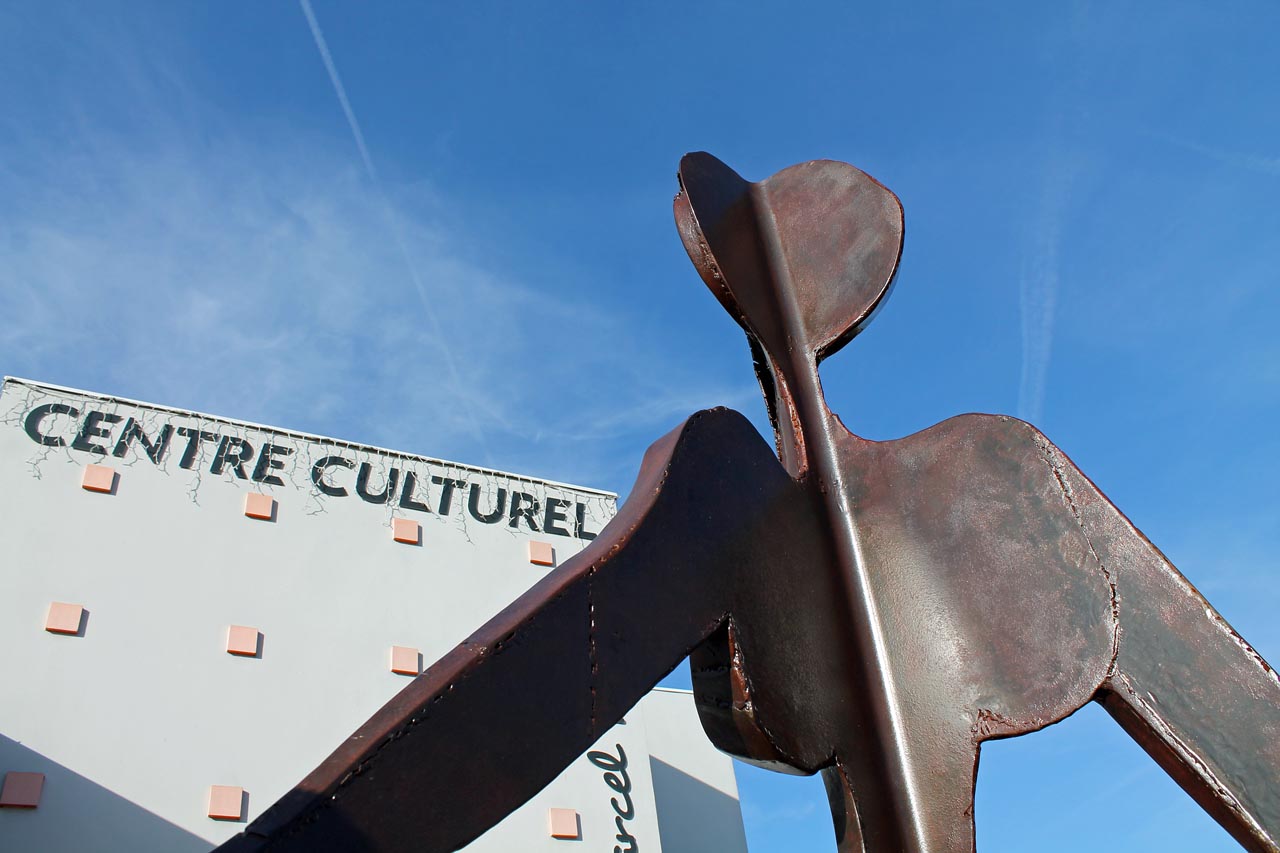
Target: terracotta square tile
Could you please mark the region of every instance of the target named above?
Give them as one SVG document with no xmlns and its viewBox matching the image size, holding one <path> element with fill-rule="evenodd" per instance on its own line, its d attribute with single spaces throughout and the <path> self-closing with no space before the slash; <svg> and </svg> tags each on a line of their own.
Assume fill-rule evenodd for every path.
<svg viewBox="0 0 1280 853">
<path fill-rule="evenodd" d="M 213 819 L 226 820 L 240 820 L 243 816 L 242 812 L 243 788 L 234 786 L 211 785 L 209 791 L 208 816 Z"/>
<path fill-rule="evenodd" d="M 58 602 L 51 602 L 47 616 L 45 630 L 54 633 L 74 635 L 79 632 L 84 610 L 83 605 Z"/>
<path fill-rule="evenodd" d="M 579 813 L 574 809 L 552 808 L 549 811 L 549 830 L 551 837 L 562 839 L 578 839 L 580 835 L 578 824 Z"/>
<path fill-rule="evenodd" d="M 391 661 L 390 668 L 393 673 L 412 675 L 420 675 L 420 668 L 419 664 L 420 654 L 417 648 L 409 647 L 391 646 Z"/>
<path fill-rule="evenodd" d="M 227 644 L 226 648 L 227 652 L 234 655 L 255 657 L 258 653 L 258 647 L 260 632 L 255 628 L 237 625 L 233 625 L 228 628 Z"/>
<path fill-rule="evenodd" d="M 244 513 L 247 517 L 263 520 L 274 520 L 276 501 L 271 496 L 258 493 L 250 493 L 245 496 Z"/>
<path fill-rule="evenodd" d="M 393 540 L 397 542 L 416 545 L 420 544 L 421 525 L 412 519 L 400 518 L 393 518 L 392 523 Z"/>
<path fill-rule="evenodd" d="M 532 541 L 528 543 L 529 561 L 531 564 L 543 566 L 555 566 L 555 554 L 553 546 L 549 543 L 537 541 Z"/>
<path fill-rule="evenodd" d="M 113 490 L 117 472 L 112 468 L 102 465 L 90 464 L 85 467 L 82 477 L 82 488 L 90 491 L 110 494 Z"/>
<path fill-rule="evenodd" d="M 39 804 L 45 779 L 45 774 L 36 772 L 20 772 L 12 771 L 5 774 L 2 787 L 0 787 L 0 807 L 19 808 L 36 808 Z"/>
</svg>

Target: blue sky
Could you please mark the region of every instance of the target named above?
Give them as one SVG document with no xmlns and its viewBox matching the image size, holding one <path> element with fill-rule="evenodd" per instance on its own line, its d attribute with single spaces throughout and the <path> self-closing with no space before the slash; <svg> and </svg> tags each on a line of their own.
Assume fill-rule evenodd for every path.
<svg viewBox="0 0 1280 853">
<path fill-rule="evenodd" d="M 829 403 L 859 435 L 891 439 L 967 410 L 1015 414 L 1033 421 L 1076 461 L 1269 660 L 1280 661 L 1277 459 L 1280 374 L 1280 144 L 1278 8 L 1271 3 L 853 4 L 341 4 L 314 0 L 313 25 L 300 5 L 281 3 L 5 4 L 0 33 L 0 368 L 2 372 L 627 492 L 645 446 L 697 408 L 729 404 L 768 429 L 742 336 L 697 279 L 670 223 L 676 164 L 684 151 L 708 149 L 753 180 L 798 161 L 826 157 L 854 162 L 900 194 L 908 235 L 897 289 L 870 329 L 822 369 Z M 1049 731 L 984 746 L 977 805 L 980 851 L 1212 851 L 1238 848 L 1093 705 Z M 834 849 L 820 783 L 740 769 L 743 806 L 752 852 Z M 319 31 L 344 92 L 345 109 L 314 34 Z"/>
</svg>

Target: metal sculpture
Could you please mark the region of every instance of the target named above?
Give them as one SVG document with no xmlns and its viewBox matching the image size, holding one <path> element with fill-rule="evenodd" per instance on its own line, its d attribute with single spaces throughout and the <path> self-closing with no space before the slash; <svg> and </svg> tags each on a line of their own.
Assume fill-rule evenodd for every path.
<svg viewBox="0 0 1280 853">
<path fill-rule="evenodd" d="M 1269 666 L 1061 452 L 1033 427 L 1007 416 L 962 415 L 904 439 L 874 443 L 851 434 L 824 404 L 816 366 L 860 331 L 888 293 L 902 247 L 902 210 L 892 192 L 850 165 L 811 161 L 750 184 L 709 154 L 684 157 L 674 211 L 681 238 L 705 283 L 746 332 L 777 437 L 777 458 L 740 414 L 722 409 L 700 412 L 648 449 L 631 499 L 588 549 L 558 568 L 403 690 L 299 785 L 222 850 L 445 851 L 465 845 L 533 795 L 602 734 L 684 657 L 691 654 L 695 696 L 705 730 L 719 748 L 745 760 L 789 772 L 824 774 L 840 851 L 973 851 L 973 794 L 981 741 L 1035 731 L 1096 700 L 1247 850 L 1280 852 L 1280 682 Z"/>
</svg>

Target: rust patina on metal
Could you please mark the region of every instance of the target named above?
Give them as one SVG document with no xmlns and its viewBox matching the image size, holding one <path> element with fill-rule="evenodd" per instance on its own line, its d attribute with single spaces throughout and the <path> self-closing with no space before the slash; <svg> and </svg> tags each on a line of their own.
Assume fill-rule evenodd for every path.
<svg viewBox="0 0 1280 853">
<path fill-rule="evenodd" d="M 680 236 L 705 283 L 746 331 L 777 437 L 776 457 L 740 414 L 722 409 L 700 412 L 648 449 L 630 501 L 586 550 L 561 566 L 403 690 L 305 780 L 222 849 L 444 851 L 465 845 L 533 795 L 600 736 L 685 656 L 691 654 L 696 698 L 705 729 L 716 746 L 745 760 L 787 772 L 824 774 L 840 851 L 960 853 L 974 849 L 973 795 L 981 742 L 1038 730 L 1095 699 L 1248 851 L 1280 851 L 1280 682 L 1269 666 L 1061 452 L 1032 426 L 1009 417 L 964 414 L 904 439 L 874 443 L 851 434 L 824 403 L 816 367 L 863 328 L 889 291 L 902 246 L 902 210 L 892 192 L 850 165 L 809 161 L 752 184 L 706 153 L 683 158 L 675 210 Z"/>
</svg>

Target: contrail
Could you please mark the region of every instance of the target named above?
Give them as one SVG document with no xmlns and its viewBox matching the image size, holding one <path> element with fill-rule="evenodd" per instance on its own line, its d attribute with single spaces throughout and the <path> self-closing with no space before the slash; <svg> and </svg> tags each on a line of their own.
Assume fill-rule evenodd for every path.
<svg viewBox="0 0 1280 853">
<path fill-rule="evenodd" d="M 1199 143 L 1195 141 L 1163 133 L 1153 133 L 1152 135 L 1183 148 L 1234 167 L 1253 171 L 1275 177 L 1280 176 L 1280 157 L 1259 155 L 1223 149 Z"/>
<path fill-rule="evenodd" d="M 1059 256 L 1064 217 L 1082 166 L 1078 148 L 1070 143 L 1080 124 L 1081 96 L 1090 73 L 1097 65 L 1093 40 L 1088 37 L 1094 16 L 1089 3 L 1077 0 L 1067 12 L 1064 30 L 1045 44 L 1046 54 L 1061 71 L 1047 100 L 1046 155 L 1043 161 L 1039 213 L 1032 222 L 1035 230 L 1028 242 L 1031 254 L 1024 258 L 1019 287 L 1022 342 L 1022 357 L 1017 416 L 1034 424 L 1042 418 L 1050 366 L 1060 271 Z"/>
<path fill-rule="evenodd" d="M 1036 424 L 1042 417 L 1051 351 L 1058 282 L 1058 247 L 1060 239 L 1059 221 L 1061 200 L 1053 196 L 1061 195 L 1048 188 L 1045 194 L 1043 216 L 1034 244 L 1033 256 L 1026 262 L 1020 285 L 1020 303 L 1022 342 L 1022 358 L 1018 405 L 1018 417 Z"/>
<path fill-rule="evenodd" d="M 1078 170 L 1074 161 L 1062 155 L 1059 145 L 1050 149 L 1044 171 L 1039 213 L 1034 222 L 1035 231 L 1030 242 L 1031 254 L 1025 258 L 1020 283 L 1020 305 L 1022 340 L 1022 359 L 1018 406 L 1018 417 L 1036 424 L 1042 417 L 1052 348 L 1056 303 L 1059 287 L 1059 249 L 1062 237 L 1062 220 Z"/>
<path fill-rule="evenodd" d="M 447 368 L 455 396 L 469 425 L 473 438 L 479 446 L 487 464 L 492 464 L 492 458 L 477 418 L 463 390 L 462 381 L 450 348 L 446 345 L 440 322 L 427 296 L 426 290 L 404 239 L 400 221 L 383 190 L 357 118 L 352 108 L 339 74 L 309 0 L 299 0 L 310 30 L 352 134 L 368 176 L 378 197 L 400 253 Z"/>
<path fill-rule="evenodd" d="M 307 19 L 313 39 L 317 47 L 351 131 L 367 172 L 372 181 L 378 182 L 377 174 L 365 142 L 364 137 L 345 90 L 309 0 L 300 0 L 301 7 Z"/>
</svg>

